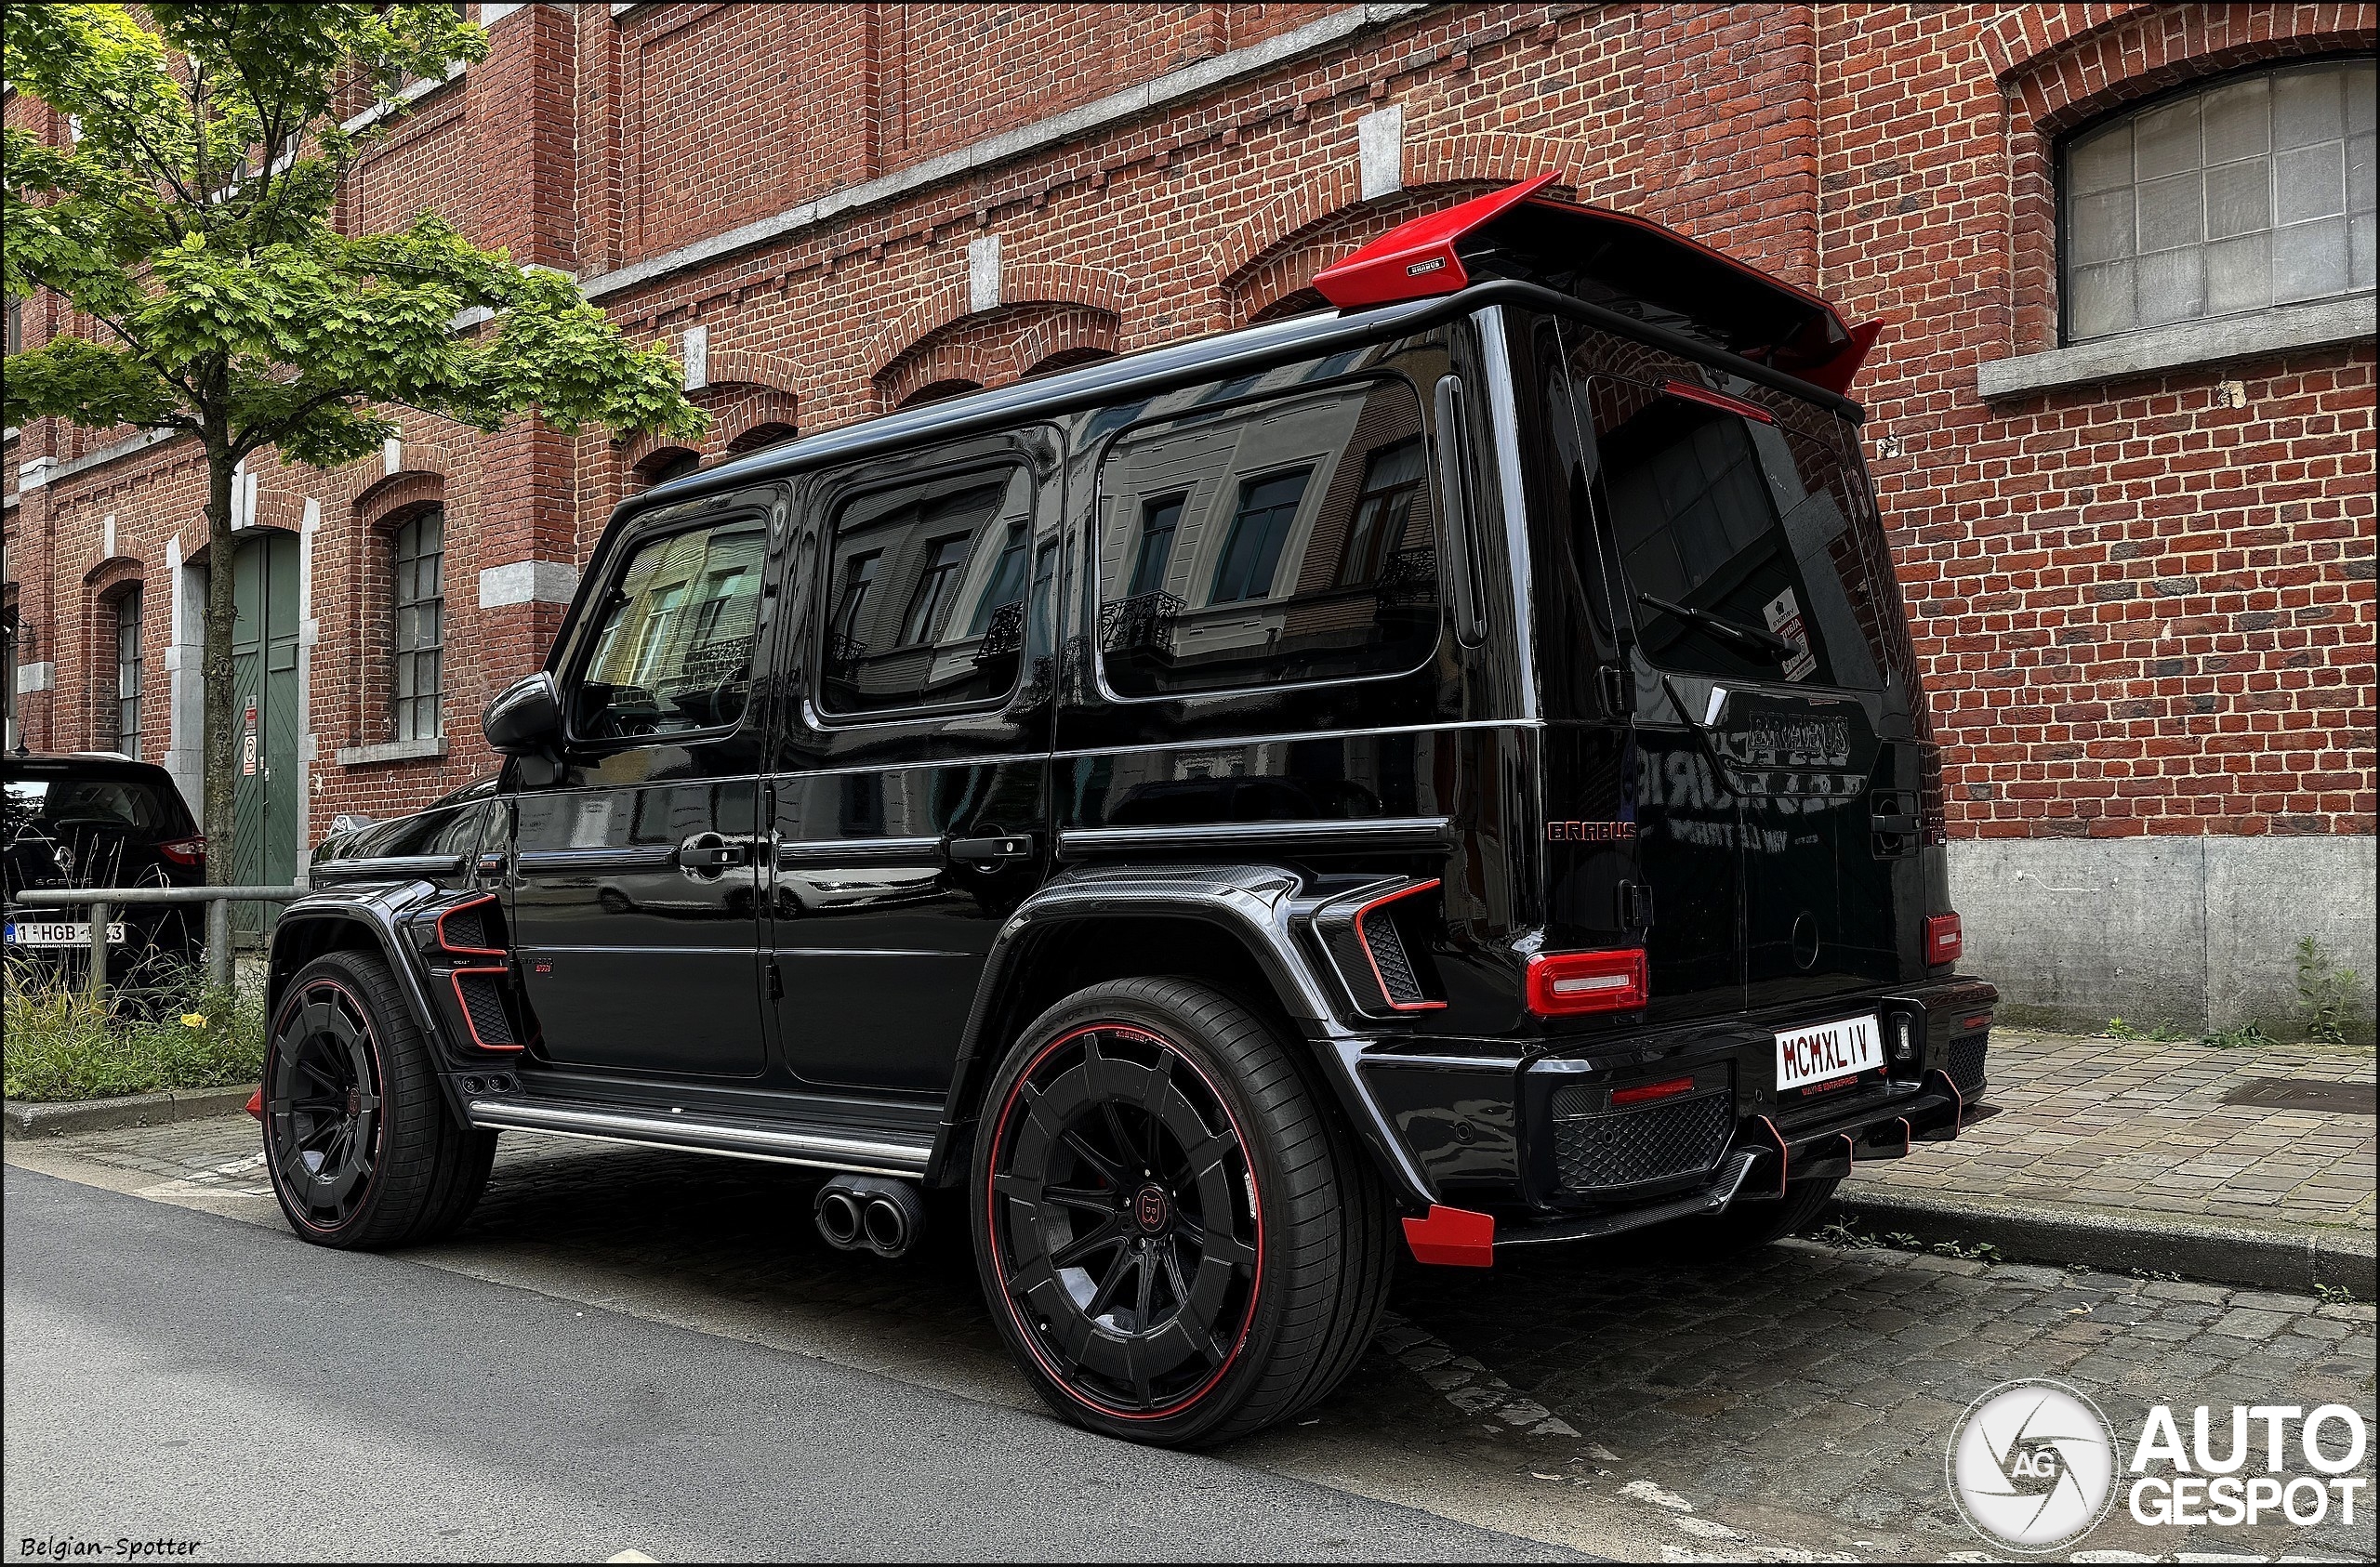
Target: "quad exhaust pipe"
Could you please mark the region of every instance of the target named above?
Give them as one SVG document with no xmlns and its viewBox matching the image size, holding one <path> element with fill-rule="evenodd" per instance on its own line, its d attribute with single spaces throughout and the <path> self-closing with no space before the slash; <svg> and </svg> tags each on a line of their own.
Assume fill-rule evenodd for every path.
<svg viewBox="0 0 2380 1567">
<path fill-rule="evenodd" d="M 843 1174 L 831 1178 L 819 1191 L 813 1205 L 813 1218 L 822 1238 L 833 1248 L 847 1252 L 867 1250 L 889 1259 L 901 1257 L 913 1247 L 924 1229 L 925 1212 L 921 1192 L 910 1182 L 882 1177 Z"/>
</svg>

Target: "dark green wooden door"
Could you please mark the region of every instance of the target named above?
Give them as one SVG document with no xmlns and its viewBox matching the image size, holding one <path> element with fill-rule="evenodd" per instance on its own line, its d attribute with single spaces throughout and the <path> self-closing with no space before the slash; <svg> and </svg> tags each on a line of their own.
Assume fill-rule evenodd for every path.
<svg viewBox="0 0 2380 1567">
<path fill-rule="evenodd" d="M 298 750 L 302 720 L 298 703 L 298 542 L 293 534 L 271 530 L 242 540 L 234 556 L 236 618 L 233 644 L 235 750 L 233 880 L 249 885 L 285 885 L 294 881 L 298 866 L 304 802 L 300 795 Z M 235 904 L 235 921 L 244 933 L 261 933 L 274 911 L 263 905 Z"/>
</svg>

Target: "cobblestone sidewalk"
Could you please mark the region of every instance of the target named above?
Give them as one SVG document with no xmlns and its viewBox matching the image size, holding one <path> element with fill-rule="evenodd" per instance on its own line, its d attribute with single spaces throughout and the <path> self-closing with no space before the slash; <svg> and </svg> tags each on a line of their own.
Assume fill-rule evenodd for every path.
<svg viewBox="0 0 2380 1567">
<path fill-rule="evenodd" d="M 1954 1143 L 1928 1145 L 1910 1159 L 1860 1167 L 1843 1191 L 1848 1201 L 1878 1189 L 2005 1198 L 2258 1223 L 2375 1228 L 2374 1166 L 2380 1145 L 2371 1107 L 2375 1057 L 2371 1047 L 2313 1046 L 2225 1049 L 2195 1042 L 2157 1042 L 1995 1029 L 1984 1100 L 2003 1113 L 1973 1126 Z M 2259 1079 L 2362 1085 L 2362 1113 L 2226 1104 L 2226 1097 Z"/>
</svg>

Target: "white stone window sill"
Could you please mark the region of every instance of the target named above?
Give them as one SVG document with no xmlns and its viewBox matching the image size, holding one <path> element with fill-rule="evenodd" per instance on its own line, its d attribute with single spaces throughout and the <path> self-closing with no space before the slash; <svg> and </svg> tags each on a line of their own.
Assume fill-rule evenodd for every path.
<svg viewBox="0 0 2380 1567">
<path fill-rule="evenodd" d="M 2127 378 L 2164 371 L 2372 337 L 2375 330 L 2375 295 L 2368 290 L 2359 294 L 2275 307 L 2240 315 L 2184 322 L 2070 347 L 1978 363 L 1977 389 L 1985 400 L 2012 398 L 2065 387 Z"/>
<path fill-rule="evenodd" d="M 334 757 L 339 766 L 351 768 L 410 760 L 444 757 L 448 753 L 449 744 L 447 737 L 442 735 L 434 738 L 396 741 L 355 747 L 339 748 Z"/>
</svg>

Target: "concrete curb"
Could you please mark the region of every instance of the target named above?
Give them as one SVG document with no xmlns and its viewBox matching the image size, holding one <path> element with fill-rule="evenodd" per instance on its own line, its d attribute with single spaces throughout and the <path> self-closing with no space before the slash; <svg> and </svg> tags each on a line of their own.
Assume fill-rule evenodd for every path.
<svg viewBox="0 0 2380 1567">
<path fill-rule="evenodd" d="M 88 1101 L 48 1103 L 5 1100 L 5 1136 L 9 1139 L 126 1128 L 217 1116 L 242 1111 L 258 1085 L 251 1084 L 214 1088 L 167 1091 Z"/>
<path fill-rule="evenodd" d="M 1902 1232 L 1928 1244 L 1943 1241 L 1991 1244 L 2008 1261 L 2052 1263 L 2121 1273 L 2134 1269 L 2176 1274 L 2190 1280 L 2310 1294 L 2317 1284 L 2343 1288 L 2360 1301 L 2375 1299 L 2374 1232 L 2358 1229 L 2269 1225 L 1980 1196 L 1957 1196 L 1862 1188 L 1837 1194 L 1817 1222 L 1848 1221 L 1865 1233 Z"/>
</svg>

